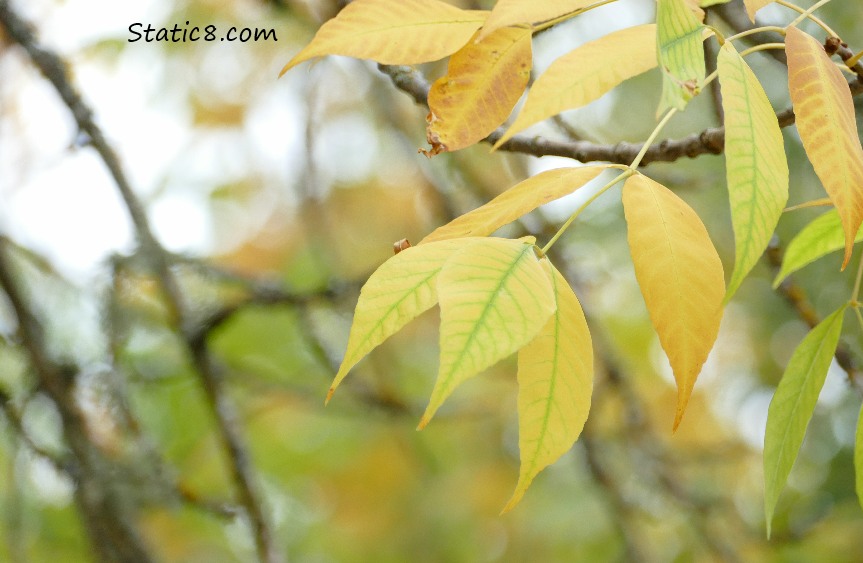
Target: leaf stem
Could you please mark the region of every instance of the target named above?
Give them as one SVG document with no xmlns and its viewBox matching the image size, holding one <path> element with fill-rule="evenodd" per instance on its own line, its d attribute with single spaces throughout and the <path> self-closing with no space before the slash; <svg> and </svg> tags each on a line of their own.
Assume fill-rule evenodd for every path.
<svg viewBox="0 0 863 563">
<path fill-rule="evenodd" d="M 832 201 L 828 198 L 820 198 L 815 200 L 809 201 L 799 204 L 787 207 L 783 209 L 783 213 L 785 213 L 801 209 L 814 207 L 827 206 L 833 206 Z"/>
<path fill-rule="evenodd" d="M 540 22 L 532 27 L 532 33 L 538 33 L 581 14 L 599 7 L 615 2 L 616 0 L 601 0 L 592 5 L 577 9 L 573 11 L 544 22 Z"/>
<path fill-rule="evenodd" d="M 783 43 L 764 43 L 766 44 L 757 45 L 747 49 L 741 52 L 740 55 L 744 57 L 754 52 L 771 49 L 784 50 L 786 45 Z"/>
<path fill-rule="evenodd" d="M 804 10 L 803 8 L 784 0 L 776 0 L 776 3 L 799 13 L 801 15 L 790 23 L 787 27 L 796 26 L 803 20 L 808 18 L 820 27 L 831 36 L 838 37 L 838 35 L 825 23 L 819 18 L 813 15 L 813 12 L 832 0 L 821 0 L 809 8 Z"/>
<path fill-rule="evenodd" d="M 634 169 L 627 169 L 607 183 L 581 205 L 566 221 L 549 241 L 541 250 L 542 254 L 546 254 L 553 245 L 562 235 L 577 217 L 597 198 L 619 182 L 636 173 Z"/>
<path fill-rule="evenodd" d="M 678 111 L 676 108 L 671 108 L 660 121 L 647 139 L 643 144 L 641 149 L 628 168 L 634 172 L 649 149 L 652 144 L 658 136 L 662 129 L 667 123 Z"/>
<path fill-rule="evenodd" d="M 733 41 L 751 35 L 763 32 L 775 32 L 784 36 L 786 32 L 786 28 L 779 26 L 764 26 L 760 27 L 757 27 L 743 31 L 734 35 L 725 38 L 725 41 Z"/>
<path fill-rule="evenodd" d="M 859 263 L 855 281 L 850 300 L 850 304 L 857 310 L 858 299 L 861 286 L 861 282 L 863 282 L 863 256 L 862 254 Z"/>
</svg>

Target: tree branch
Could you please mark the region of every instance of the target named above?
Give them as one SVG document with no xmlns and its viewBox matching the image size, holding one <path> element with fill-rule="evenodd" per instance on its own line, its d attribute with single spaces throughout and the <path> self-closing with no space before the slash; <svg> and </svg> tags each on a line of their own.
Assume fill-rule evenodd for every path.
<svg viewBox="0 0 863 563">
<path fill-rule="evenodd" d="M 176 326 L 183 338 L 216 419 L 220 438 L 229 458 L 231 474 L 238 490 L 241 504 L 248 513 L 259 557 L 269 563 L 281 561 L 282 557 L 276 547 L 256 486 L 250 459 L 240 431 L 235 407 L 225 391 L 223 378 L 208 353 L 204 341 L 198 341 L 188 319 L 184 297 L 171 267 L 168 255 L 153 234 L 144 207 L 134 192 L 116 155 L 93 118 L 93 113 L 72 85 L 68 75 L 66 63 L 55 53 L 39 45 L 29 25 L 17 15 L 6 0 L 0 0 L 0 20 L 13 40 L 25 49 L 35 65 L 53 85 L 72 114 L 78 126 L 89 138 L 89 143 L 96 151 L 107 167 L 123 199 L 132 220 L 141 249 L 158 278 Z"/>
<path fill-rule="evenodd" d="M 584 163 L 600 161 L 627 165 L 631 163 L 642 149 L 643 144 L 624 142 L 613 144 L 599 144 L 586 141 L 554 141 L 543 138 L 517 135 L 502 145 L 497 149 L 535 156 L 558 156 L 570 158 Z M 650 146 L 641 162 L 642 167 L 654 162 L 672 162 L 684 157 L 694 158 L 704 154 L 720 154 L 724 151 L 725 127 L 715 127 L 678 139 L 666 139 L 655 143 Z M 409 66 L 378 65 L 379 69 L 390 78 L 395 86 L 411 96 L 420 105 L 427 106 L 429 83 L 421 72 Z M 792 108 L 775 113 L 780 127 L 790 126 L 796 120 Z M 506 131 L 505 127 L 499 127 L 483 141 L 490 144 L 496 143 Z M 863 92 L 863 82 L 856 80 L 849 84 L 853 96 Z"/>
<path fill-rule="evenodd" d="M 21 340 L 40 382 L 41 387 L 57 407 L 62 423 L 64 438 L 72 453 L 75 467 L 81 468 L 76 474 L 75 500 L 95 554 L 102 562 L 143 563 L 151 561 L 144 544 L 119 503 L 107 477 L 101 472 L 100 454 L 88 437 L 85 423 L 75 405 L 73 390 L 75 379 L 79 371 L 77 366 L 56 363 L 49 355 L 42 325 L 28 305 L 8 254 L 8 240 L 0 236 L 0 286 L 6 294 L 16 317 Z"/>
</svg>

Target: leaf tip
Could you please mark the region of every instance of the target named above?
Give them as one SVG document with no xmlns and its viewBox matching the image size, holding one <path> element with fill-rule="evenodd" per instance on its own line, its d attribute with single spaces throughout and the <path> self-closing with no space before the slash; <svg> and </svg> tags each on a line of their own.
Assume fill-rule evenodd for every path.
<svg viewBox="0 0 863 563">
<path fill-rule="evenodd" d="M 430 417 L 429 416 L 424 414 L 421 418 L 421 419 L 416 429 L 418 431 L 420 431 L 424 429 L 430 421 Z"/>
<path fill-rule="evenodd" d="M 678 404 L 674 420 L 672 429 L 672 433 L 676 432 L 680 424 L 685 413 L 689 398 L 688 394 L 684 395 L 683 389 L 679 393 Z"/>
<path fill-rule="evenodd" d="M 517 503 L 519 501 L 515 501 L 515 503 L 512 498 L 503 508 L 500 512 L 498 516 L 502 516 L 511 511 Z"/>
<path fill-rule="evenodd" d="M 850 240 L 846 242 L 845 251 L 843 261 L 841 268 L 841 272 L 845 270 L 851 259 L 853 252 L 853 247 L 854 241 L 853 236 Z"/>
<path fill-rule="evenodd" d="M 333 386 L 328 389 L 328 391 L 325 400 L 325 407 L 329 403 L 335 392 L 335 387 Z"/>
</svg>

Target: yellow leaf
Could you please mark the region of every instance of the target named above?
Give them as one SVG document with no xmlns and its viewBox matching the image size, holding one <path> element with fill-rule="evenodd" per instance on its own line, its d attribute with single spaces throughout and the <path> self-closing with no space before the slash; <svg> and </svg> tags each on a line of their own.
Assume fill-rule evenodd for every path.
<svg viewBox="0 0 863 563">
<path fill-rule="evenodd" d="M 722 316 L 722 302 L 725 291 L 722 264 L 705 228 L 698 216 L 687 204 L 665 187 L 638 173 L 624 182 L 623 202 L 628 231 L 628 238 L 636 276 L 652 322 L 671 365 L 678 388 L 678 401 L 673 428 L 677 428 L 683 415 L 697 377 L 716 339 Z"/>
<path fill-rule="evenodd" d="M 551 281 L 557 308 L 543 328 L 531 342 L 518 352 L 518 385 L 519 444 L 521 463 L 519 479 L 512 497 L 502 511 L 507 512 L 518 503 L 536 475 L 570 449 L 582 431 L 589 412 L 593 383 L 593 359 L 591 338 L 581 305 L 565 279 L 546 258 L 542 263 Z"/>
<path fill-rule="evenodd" d="M 522 94 L 529 80 L 532 62 L 530 30 L 525 28 L 507 28 L 499 30 L 478 42 L 470 41 L 450 58 L 447 73 L 432 84 L 428 98 L 429 108 L 427 138 L 433 149 L 424 152 L 429 156 L 442 152 L 457 150 L 471 145 L 483 139 L 505 121 Z"/>
<path fill-rule="evenodd" d="M 699 0 L 685 0 L 685 3 L 688 7 L 698 19 L 699 21 L 703 22 L 705 15 L 704 11 L 702 7 L 703 2 Z"/>
<path fill-rule="evenodd" d="M 789 175 L 782 134 L 773 109 L 757 78 L 729 41 L 721 48 L 718 58 L 718 67 L 722 90 L 722 102 L 725 118 L 726 137 L 725 145 L 727 180 L 735 239 L 735 264 L 726 295 L 726 303 L 731 297 L 760 258 L 768 244 L 788 199 Z"/>
<path fill-rule="evenodd" d="M 705 78 L 705 66 L 703 44 L 703 26 L 683 0 L 658 0 L 657 15 L 657 42 L 659 63 L 663 71 L 663 86 L 661 102 L 657 111 L 658 116 L 669 107 L 683 110 L 690 99 L 699 93 Z"/>
<path fill-rule="evenodd" d="M 751 21 L 754 22 L 755 20 L 755 14 L 758 10 L 767 5 L 775 1 L 776 0 L 744 0 L 745 7 L 748 15 Z"/>
<path fill-rule="evenodd" d="M 453 53 L 465 44 L 486 19 L 488 11 L 466 11 L 437 0 L 355 0 L 343 8 L 336 17 L 324 24 L 318 31 L 311 42 L 295 56 L 282 70 L 280 75 L 301 62 L 317 57 L 329 55 L 341 55 L 364 59 L 371 59 L 384 64 L 414 64 L 442 59 Z"/>
<path fill-rule="evenodd" d="M 444 401 L 460 383 L 515 352 L 533 339 L 555 310 L 555 301 L 550 282 L 537 257 L 533 244 L 529 241 L 488 238 L 481 238 L 452 254 L 440 274 L 438 281 L 438 290 L 441 312 L 439 371 L 429 404 L 418 427 L 424 427 Z"/>
<path fill-rule="evenodd" d="M 563 111 L 583 106 L 598 98 L 627 79 L 651 69 L 657 65 L 656 48 L 656 24 L 645 24 L 618 31 L 583 45 L 555 60 L 531 87 L 524 106 L 513 124 L 495 146 L 499 146 L 519 132 L 536 123 Z"/>
<path fill-rule="evenodd" d="M 419 244 L 423 244 L 438 240 L 470 236 L 483 236 L 491 234 L 499 228 L 515 220 L 542 205 L 571 193 L 594 178 L 607 167 L 601 166 L 556 169 L 543 172 L 514 186 L 480 207 L 455 219 L 449 223 L 438 228 L 423 239 Z"/>
<path fill-rule="evenodd" d="M 600 0 L 534 0 L 530 1 L 518 0 L 499 0 L 496 4 L 483 27 L 480 34 L 480 40 L 499 29 L 509 26 L 521 24 L 531 24 L 545 22 L 567 14 L 575 12 L 598 2 Z"/>
<path fill-rule="evenodd" d="M 863 219 L 863 153 L 857 131 L 854 106 L 849 87 L 841 72 L 831 61 L 820 44 L 813 38 L 795 27 L 787 28 L 786 41 L 790 93 L 796 117 L 796 125 L 805 150 L 817 174 L 841 218 L 845 237 L 845 252 L 842 269 L 846 267 L 851 257 L 855 237 Z"/>
<path fill-rule="evenodd" d="M 446 260 L 457 250 L 478 240 L 474 238 L 464 238 L 437 242 L 433 244 L 407 248 L 386 261 L 370 277 L 361 290 L 351 329 L 344 359 L 328 392 L 327 401 L 331 398 L 336 388 L 354 365 L 372 350 L 410 321 L 437 303 L 437 277 Z"/>
</svg>

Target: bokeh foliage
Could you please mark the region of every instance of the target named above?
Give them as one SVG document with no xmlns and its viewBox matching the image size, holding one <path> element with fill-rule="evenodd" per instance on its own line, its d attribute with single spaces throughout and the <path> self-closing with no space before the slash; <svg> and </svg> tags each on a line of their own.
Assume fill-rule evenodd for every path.
<svg viewBox="0 0 863 563">
<path fill-rule="evenodd" d="M 792 350 L 806 332 L 805 322 L 770 286 L 776 271 L 763 259 L 729 305 L 717 344 L 693 395 L 686 421 L 673 437 L 668 430 L 677 392 L 634 281 L 618 195 L 606 194 L 557 246 L 559 268 L 570 278 L 590 318 L 598 359 L 592 415 L 576 448 L 538 478 L 518 509 L 498 516 L 518 473 L 514 361 L 507 360 L 460 388 L 425 431 L 414 432 L 437 370 L 437 312 L 428 312 L 365 359 L 326 410 L 322 402 L 344 348 L 359 286 L 392 251 L 393 240 L 419 240 L 431 230 L 558 160 L 489 152 L 484 144 L 428 161 L 420 155 L 425 114 L 370 63 L 331 57 L 275 80 L 280 68 L 339 7 L 337 1 L 189 0 L 159 3 L 157 26 L 179 22 L 276 28 L 278 43 L 128 44 L 127 20 L 72 40 L 59 50 L 79 72 L 74 76 L 125 162 L 158 227 L 159 209 L 178 200 L 195 204 L 197 236 L 180 237 L 172 263 L 192 319 L 226 382 L 280 551 L 298 561 L 563 561 L 858 560 L 863 549 L 863 518 L 854 493 L 853 432 L 860 400 L 835 364 L 777 514 L 769 543 L 763 530 L 761 448 L 767 405 Z M 57 259 L 49 231 L 41 240 L 11 218 L 0 233 L 17 242 L 2 245 L 33 308 L 45 327 L 51 356 L 79 366 L 75 395 L 88 424 L 87 434 L 106 462 L 104 475 L 157 561 L 250 561 L 256 556 L 248 520 L 236 506 L 229 465 L 214 428 L 212 410 L 143 252 L 128 244 L 82 272 Z M 15 561 L 86 561 L 93 557 L 73 499 L 73 482 L 61 464 L 68 454 L 56 405 L 46 396 L 19 336 L 14 313 L 5 301 L 0 308 L 0 430 L 0 501 L 4 542 L 0 559 Z M 19 158 L 2 160 L 0 196 L 13 207 L 50 161 L 85 160 L 88 147 L 69 148 L 78 134 L 70 117 L 45 134 L 62 137 L 58 144 L 34 145 L 19 91 L 0 88 L 0 147 L 21 143 Z M 572 128 L 596 141 L 642 140 L 652 128 L 662 78 L 652 72 L 538 132 L 559 138 Z M 650 172 L 699 211 L 729 272 L 734 250 L 721 157 L 651 165 Z M 645 23 L 653 17 L 650 0 L 627 0 L 546 32 L 535 43 L 536 68 L 614 25 Z M 793 276 L 822 316 L 835 308 L 850 291 L 854 275 L 834 275 L 841 259 L 834 253 Z M 794 133 L 785 129 L 793 204 L 821 197 L 821 189 Z M 832 2 L 821 13 L 857 51 L 863 46 L 862 14 L 855 2 Z M 33 89 L 42 81 L 21 50 L 0 32 L 0 73 Z M 573 205 L 567 202 L 534 213 L 505 233 L 548 239 Z M 674 138 L 717 124 L 709 96 L 699 96 L 667 131 Z M 105 101 L 109 96 L 159 110 L 182 142 L 170 141 L 157 126 L 147 129 Z M 26 7 L 37 29 L 57 29 L 59 19 L 82 9 L 72 0 L 44 1 Z M 802 210 L 783 216 L 777 234 L 784 243 L 820 210 Z M 782 76 L 779 64 L 767 56 L 750 60 L 758 76 Z M 788 107 L 782 80 L 762 80 L 775 107 Z M 84 163 L 90 176 L 111 184 L 96 160 Z M 178 144 L 173 155 L 147 149 L 168 142 Z M 445 64 L 422 65 L 429 76 L 443 75 Z M 859 354 L 859 337 L 844 337 L 846 347 Z M 124 80 L 150 68 L 146 83 Z M 64 189 L 74 191 L 83 180 L 70 176 Z M 176 224 L 156 233 L 167 238 Z M 719 28 L 728 24 L 708 11 Z"/>
</svg>

